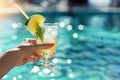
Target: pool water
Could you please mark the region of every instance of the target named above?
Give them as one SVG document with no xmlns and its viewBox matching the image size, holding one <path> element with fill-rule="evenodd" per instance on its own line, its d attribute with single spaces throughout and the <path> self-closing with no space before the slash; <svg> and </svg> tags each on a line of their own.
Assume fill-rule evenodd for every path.
<svg viewBox="0 0 120 80">
<path fill-rule="evenodd" d="M 120 78 L 120 68 L 119 70 L 120 62 L 120 33 L 119 29 L 120 23 L 119 24 L 120 18 L 120 17 L 119 13 L 104 13 L 100 12 L 96 13 L 80 13 L 60 12 L 50 12 L 48 13 L 40 13 L 43 14 L 47 19 L 46 23 L 47 22 L 58 22 L 59 24 L 59 29 L 58 44 L 57 51 L 55 57 L 52 61 L 52 62 L 57 65 L 51 69 L 51 71 L 47 69 L 48 70 L 36 66 L 36 63 L 28 63 L 23 66 L 13 68 L 9 73 L 4 76 L 2 80 L 119 80 Z M 27 29 L 26 29 L 24 25 L 25 19 L 21 14 L 12 14 L 10 15 L 6 15 L 0 16 L 0 33 L 1 31 L 0 38 L 0 51 L 1 53 L 7 50 L 11 49 L 15 47 L 19 44 L 26 38 L 33 38 L 34 36 L 33 37 Z M 31 15 L 35 13 L 27 13 Z"/>
</svg>

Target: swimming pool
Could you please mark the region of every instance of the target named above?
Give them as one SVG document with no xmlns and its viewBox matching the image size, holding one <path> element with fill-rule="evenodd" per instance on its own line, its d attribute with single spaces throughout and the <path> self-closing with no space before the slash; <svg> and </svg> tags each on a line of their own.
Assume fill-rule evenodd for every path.
<svg viewBox="0 0 120 80">
<path fill-rule="evenodd" d="M 35 66 L 35 63 L 28 63 L 23 66 L 19 67 L 16 67 L 13 69 L 6 75 L 4 77 L 2 80 L 109 80 L 113 79 L 118 80 L 120 79 L 120 72 L 119 68 L 120 64 L 120 34 L 119 27 L 120 25 L 119 20 L 120 22 L 120 17 L 119 13 L 113 13 L 107 12 L 109 13 L 99 12 L 72 12 L 74 13 L 68 12 L 44 12 L 40 14 L 43 14 L 47 19 L 46 23 L 47 22 L 59 22 L 59 27 L 60 25 L 59 31 L 58 42 L 58 46 L 55 58 L 53 59 L 53 63 L 57 64 L 56 65 L 52 70 L 52 72 L 46 75 L 41 72 L 41 68 Z M 24 26 L 24 24 L 25 18 L 20 14 L 12 14 L 10 15 L 5 15 L 1 16 L 0 21 L 0 33 L 1 31 L 0 38 L 0 51 L 1 53 L 5 51 L 15 47 L 20 43 L 21 43 L 24 38 L 32 38 L 33 36 L 28 32 Z M 35 13 L 27 13 L 31 15 Z"/>
</svg>

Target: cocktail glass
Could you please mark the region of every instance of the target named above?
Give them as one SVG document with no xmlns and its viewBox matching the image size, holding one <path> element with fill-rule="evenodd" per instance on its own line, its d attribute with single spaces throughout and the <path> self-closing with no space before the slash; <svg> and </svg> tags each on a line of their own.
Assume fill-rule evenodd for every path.
<svg viewBox="0 0 120 80">
<path fill-rule="evenodd" d="M 41 40 L 37 34 L 36 33 L 36 38 L 37 44 L 42 44 L 46 43 L 50 44 L 48 43 L 52 44 L 51 43 L 55 45 L 51 48 L 47 49 L 45 49 L 38 51 L 40 56 L 42 57 L 43 61 L 42 63 L 39 63 L 36 65 L 41 66 L 49 67 L 56 66 L 52 64 L 54 63 L 50 63 L 49 59 L 50 57 L 54 57 L 54 56 L 56 52 L 57 43 L 58 29 L 58 24 L 56 23 L 44 23 L 42 27 L 43 31 L 43 41 Z"/>
</svg>

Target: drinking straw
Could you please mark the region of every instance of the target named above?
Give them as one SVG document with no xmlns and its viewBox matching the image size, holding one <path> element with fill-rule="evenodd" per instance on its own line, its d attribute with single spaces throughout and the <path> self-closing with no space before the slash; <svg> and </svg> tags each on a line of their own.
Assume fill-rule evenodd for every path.
<svg viewBox="0 0 120 80">
<path fill-rule="evenodd" d="M 22 9 L 17 3 L 13 4 L 17 7 L 27 20 L 28 18 L 29 20 L 29 17 Z"/>
</svg>

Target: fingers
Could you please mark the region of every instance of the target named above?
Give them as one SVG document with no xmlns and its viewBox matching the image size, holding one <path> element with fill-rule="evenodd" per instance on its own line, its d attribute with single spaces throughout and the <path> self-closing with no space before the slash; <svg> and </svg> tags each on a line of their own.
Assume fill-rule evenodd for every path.
<svg viewBox="0 0 120 80">
<path fill-rule="evenodd" d="M 36 39 L 35 38 L 31 39 L 27 38 L 29 39 L 25 39 L 18 47 L 19 48 L 28 48 L 29 47 L 39 49 L 46 49 L 51 48 L 54 44 L 55 43 L 50 43 L 40 44 L 36 44 Z"/>
<path fill-rule="evenodd" d="M 18 47 L 21 51 L 22 54 L 24 58 L 22 58 L 22 62 L 21 60 L 17 65 L 19 66 L 24 64 L 28 62 L 35 62 L 39 59 L 37 58 L 44 58 L 44 56 L 42 56 L 37 52 L 43 49 L 48 49 L 53 47 L 54 45 L 54 43 L 50 43 L 40 44 L 36 44 L 36 40 L 34 39 L 30 40 L 27 41 L 30 41 L 26 44 L 24 44 L 24 42 L 19 46 Z M 50 56 L 48 57 L 47 58 L 47 59 L 52 58 L 55 56 Z M 30 56 L 32 56 L 32 55 L 36 57 L 31 58 Z M 29 55 L 29 59 L 28 57 Z"/>
<path fill-rule="evenodd" d="M 48 49 L 52 47 L 53 47 L 54 43 L 44 43 L 46 44 L 42 44 L 32 45 L 29 47 L 34 48 L 37 50 L 44 49 Z"/>
<path fill-rule="evenodd" d="M 22 41 L 22 42 L 19 46 L 19 47 L 29 45 L 36 44 L 36 39 L 34 38 L 27 38 Z"/>
<path fill-rule="evenodd" d="M 19 46 L 17 47 L 20 48 L 28 48 L 29 47 L 39 49 L 46 49 L 50 48 L 55 44 L 53 43 L 46 43 L 44 44 L 32 44 L 34 45 L 26 44 L 22 44 Z M 35 43 L 35 41 L 30 42 L 33 43 Z"/>
</svg>

